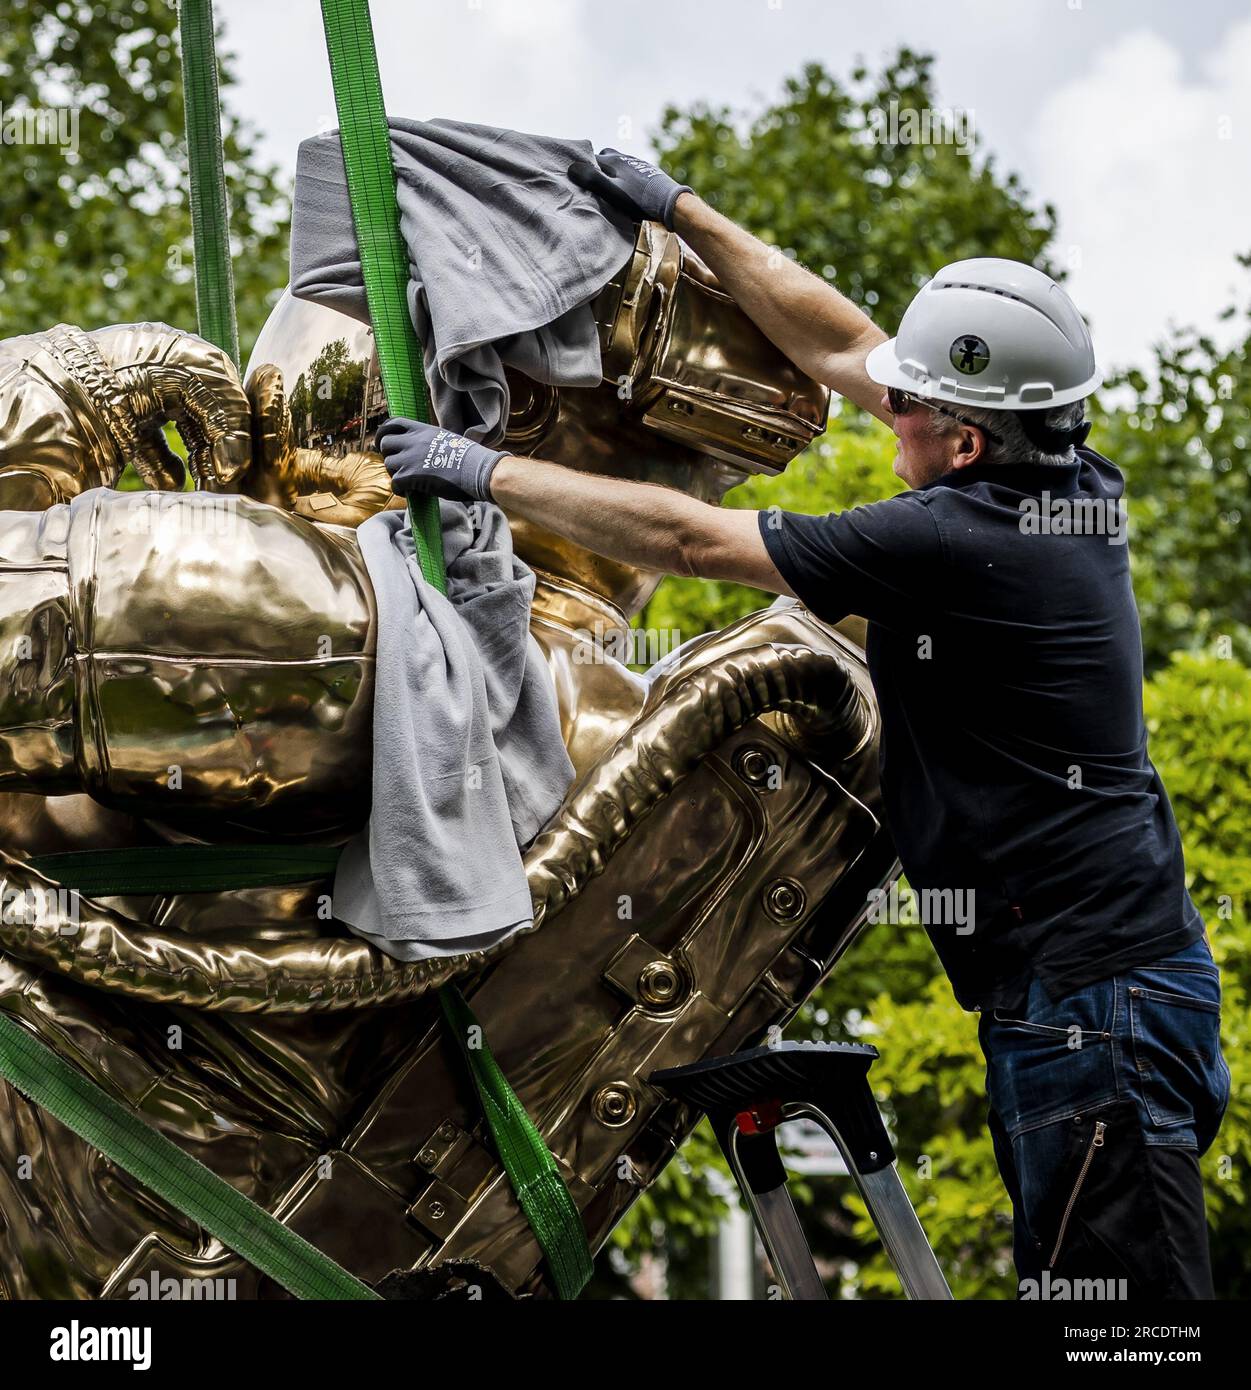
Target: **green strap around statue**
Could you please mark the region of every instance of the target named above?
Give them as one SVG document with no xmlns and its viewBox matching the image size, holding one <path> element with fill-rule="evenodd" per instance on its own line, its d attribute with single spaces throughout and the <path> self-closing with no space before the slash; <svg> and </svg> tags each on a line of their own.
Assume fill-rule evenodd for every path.
<svg viewBox="0 0 1251 1390">
<path fill-rule="evenodd" d="M 367 0 L 321 0 L 350 202 L 382 378 L 390 414 L 426 421 L 430 414 L 420 348 L 407 306 L 408 256 L 401 236 L 389 132 Z M 440 1001 L 470 1070 L 505 1171 L 544 1254 L 561 1298 L 576 1298 L 593 1272 L 583 1223 L 546 1144 L 485 1046 L 470 1043 L 470 1028 L 481 1033 L 465 1000 L 453 985 L 440 992 Z M 433 497 L 412 497 L 409 510 L 415 546 L 426 582 L 446 591 L 439 506 Z"/>
<path fill-rule="evenodd" d="M 298 1298 L 314 1300 L 371 1300 L 381 1296 L 148 1124 L 66 1060 L 27 1027 L 0 1010 L 0 1076 L 94 1148 Z"/>
<path fill-rule="evenodd" d="M 31 866 L 48 879 L 91 898 L 132 894 L 170 894 L 221 891 L 298 883 L 333 874 L 342 848 L 337 846 L 228 845 L 174 844 L 100 850 L 85 850 L 41 855 L 31 860 Z"/>
<path fill-rule="evenodd" d="M 179 14 L 198 330 L 201 336 L 222 349 L 239 365 L 239 347 L 230 246 L 229 213 L 225 180 L 212 0 L 181 0 Z"/>
</svg>

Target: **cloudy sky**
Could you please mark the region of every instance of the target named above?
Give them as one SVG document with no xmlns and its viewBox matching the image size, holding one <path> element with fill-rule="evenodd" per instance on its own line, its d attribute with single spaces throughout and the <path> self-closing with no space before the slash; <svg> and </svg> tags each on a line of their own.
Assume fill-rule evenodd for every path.
<svg viewBox="0 0 1251 1390">
<path fill-rule="evenodd" d="M 1171 321 L 1218 330 L 1215 316 L 1233 297 L 1245 303 L 1251 278 L 1233 258 L 1251 249 L 1251 27 L 1251 0 L 882 0 L 855 4 L 826 0 L 374 0 L 373 10 L 388 108 L 396 115 L 455 118 L 589 140 L 645 154 L 663 106 L 704 100 L 748 108 L 775 96 L 784 77 L 814 59 L 843 74 L 861 57 L 876 64 L 902 44 L 934 53 L 941 104 L 966 110 L 1001 169 L 1015 169 L 1038 198 L 1052 200 L 1060 212 L 1059 255 L 1071 269 L 1070 289 L 1091 322 L 1104 366 L 1141 362 Z M 280 0 L 217 0 L 238 80 L 232 103 L 258 129 L 266 155 L 290 173 L 300 138 L 336 123 L 317 6 Z"/>
</svg>

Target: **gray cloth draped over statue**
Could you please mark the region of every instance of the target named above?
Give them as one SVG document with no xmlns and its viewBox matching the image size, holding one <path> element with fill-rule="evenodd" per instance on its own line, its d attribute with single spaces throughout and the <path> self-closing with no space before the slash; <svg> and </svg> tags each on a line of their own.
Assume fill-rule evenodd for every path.
<svg viewBox="0 0 1251 1390">
<path fill-rule="evenodd" d="M 428 584 L 421 574 L 405 512 L 385 511 L 364 522 L 357 533 L 377 602 L 377 670 L 373 725 L 373 798 L 369 824 L 343 849 L 334 886 L 334 915 L 389 954 L 406 961 L 486 949 L 531 921 L 531 901 L 520 852 L 558 808 L 574 774 L 563 743 L 553 683 L 528 623 L 535 575 L 514 555 L 507 521 L 497 507 L 471 508 L 445 501 L 441 505 L 448 583 L 447 596 Z"/>
<path fill-rule="evenodd" d="M 528 627 L 534 576 L 513 553 L 506 518 L 493 507 L 441 504 L 450 594 L 440 595 L 421 576 L 402 512 L 381 513 L 359 527 L 358 537 L 378 602 L 378 660 L 374 718 L 373 801 L 368 827 L 343 851 L 333 892 L 335 915 L 393 956 L 408 960 L 485 949 L 531 921 L 530 902 L 520 851 L 557 809 L 574 773 L 563 744 L 552 681 Z M 499 443 L 510 411 L 505 365 L 554 386 L 591 387 L 601 380 L 600 348 L 589 302 L 627 260 L 635 230 L 566 178 L 570 163 L 591 157 L 589 144 L 453 122 L 392 120 L 391 127 L 401 224 L 410 259 L 409 309 L 422 344 L 432 404 L 440 424 L 486 443 Z M 292 211 L 292 293 L 369 321 L 337 131 L 302 142 Z"/>
<path fill-rule="evenodd" d="M 572 184 L 566 172 L 571 162 L 594 158 L 590 144 L 444 120 L 390 120 L 401 227 L 410 260 L 409 309 L 424 350 L 426 378 L 438 424 L 489 445 L 501 441 L 509 411 L 505 364 L 545 384 L 592 387 L 601 380 L 599 344 L 589 302 L 629 258 L 636 231 L 625 217 L 603 210 L 596 197 Z M 291 233 L 291 293 L 369 321 L 337 130 L 305 140 L 299 147 Z"/>
</svg>

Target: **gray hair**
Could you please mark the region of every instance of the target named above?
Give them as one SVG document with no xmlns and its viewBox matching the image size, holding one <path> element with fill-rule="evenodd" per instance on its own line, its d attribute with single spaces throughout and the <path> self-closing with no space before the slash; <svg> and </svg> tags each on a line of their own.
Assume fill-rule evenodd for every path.
<svg viewBox="0 0 1251 1390">
<path fill-rule="evenodd" d="M 966 422 L 990 431 L 999 436 L 1001 444 L 986 438 L 985 461 L 990 464 L 1015 463 L 1042 465 L 1063 465 L 1074 462 L 1075 450 L 1071 444 L 1059 453 L 1047 453 L 1031 442 L 1015 413 L 1009 410 L 968 407 L 962 405 L 954 408 Z M 1063 430 L 1077 427 L 1084 420 L 1084 401 L 1078 401 L 1041 412 L 1042 424 Z M 961 422 L 935 410 L 927 410 L 930 433 L 937 438 L 953 433 Z"/>
</svg>

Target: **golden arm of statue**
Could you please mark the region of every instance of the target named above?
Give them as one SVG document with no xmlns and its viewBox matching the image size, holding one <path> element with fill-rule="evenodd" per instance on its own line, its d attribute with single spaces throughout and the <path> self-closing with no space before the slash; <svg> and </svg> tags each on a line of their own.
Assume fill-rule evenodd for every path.
<svg viewBox="0 0 1251 1390">
<path fill-rule="evenodd" d="M 0 511 L 40 511 L 96 487 L 115 487 L 129 462 L 151 490 L 178 490 L 184 486 L 188 469 L 198 489 L 237 492 L 324 523 L 354 526 L 395 501 L 385 467 L 376 453 L 361 450 L 344 456 L 295 445 L 280 378 L 262 368 L 245 393 L 235 366 L 223 351 L 197 336 L 152 322 L 85 331 L 70 324 L 0 342 Z M 165 438 L 165 426 L 175 426 L 187 451 L 187 471 Z"/>
<path fill-rule="evenodd" d="M 164 438 L 165 425 L 174 424 L 186 445 L 190 472 L 201 487 L 225 488 L 250 466 L 252 453 L 250 411 L 233 363 L 222 351 L 200 338 L 155 322 L 84 331 L 69 324 L 0 342 L 0 510 L 42 510 L 98 486 L 114 486 L 130 462 L 150 489 L 178 489 L 185 481 L 184 466 Z"/>
</svg>

